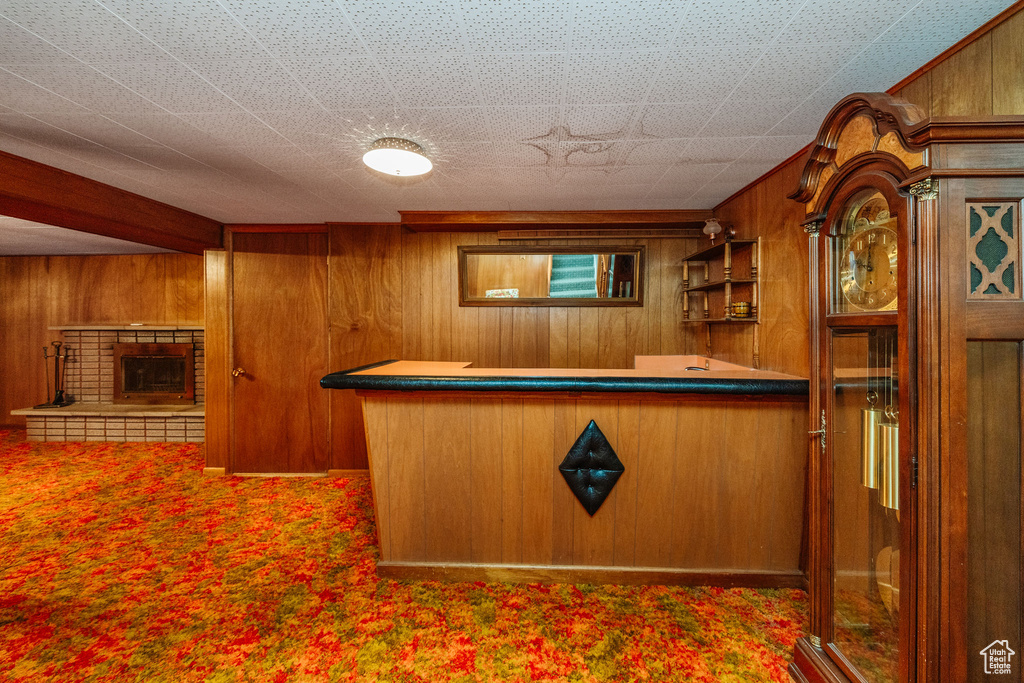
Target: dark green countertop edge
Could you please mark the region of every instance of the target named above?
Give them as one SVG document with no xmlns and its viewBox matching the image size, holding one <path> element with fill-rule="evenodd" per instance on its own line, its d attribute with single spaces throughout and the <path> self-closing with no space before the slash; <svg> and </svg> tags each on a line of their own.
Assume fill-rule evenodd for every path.
<svg viewBox="0 0 1024 683">
<path fill-rule="evenodd" d="M 703 377 L 597 377 L 491 376 L 442 376 L 356 375 L 352 373 L 396 362 L 390 360 L 328 374 L 320 380 L 321 387 L 327 389 L 345 389 L 391 391 L 556 392 L 594 392 L 743 395 L 776 395 L 809 396 L 809 381 L 804 379 L 746 379 Z"/>
</svg>

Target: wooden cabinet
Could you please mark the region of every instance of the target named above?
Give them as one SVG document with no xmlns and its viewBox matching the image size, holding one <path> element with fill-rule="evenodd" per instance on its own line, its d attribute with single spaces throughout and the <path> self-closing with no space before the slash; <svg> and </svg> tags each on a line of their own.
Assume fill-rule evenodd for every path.
<svg viewBox="0 0 1024 683">
<path fill-rule="evenodd" d="M 683 296 L 684 322 L 726 323 L 730 322 L 747 323 L 758 323 L 759 307 L 759 272 L 760 240 L 734 240 L 727 238 L 722 241 L 683 258 Z"/>
<path fill-rule="evenodd" d="M 790 672 L 797 681 L 950 681 L 987 681 L 993 665 L 1012 661 L 999 680 L 1021 682 L 1022 592 L 1022 397 L 1024 357 L 1024 299 L 1022 295 L 1021 205 L 1024 189 L 1024 118 L 1002 117 L 978 121 L 927 118 L 917 108 L 883 94 L 856 94 L 843 99 L 826 117 L 793 198 L 805 204 L 810 263 L 811 405 L 809 533 L 810 636 L 798 642 Z"/>
</svg>

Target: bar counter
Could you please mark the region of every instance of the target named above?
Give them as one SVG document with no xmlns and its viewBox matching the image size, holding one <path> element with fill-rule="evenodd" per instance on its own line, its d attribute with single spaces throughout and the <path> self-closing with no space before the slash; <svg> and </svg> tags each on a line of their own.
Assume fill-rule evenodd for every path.
<svg viewBox="0 0 1024 683">
<path fill-rule="evenodd" d="M 380 553 L 378 574 L 392 578 L 620 583 L 656 583 L 764 586 L 802 586 L 801 555 L 807 449 L 807 380 L 694 356 L 638 357 L 633 369 L 471 368 L 469 363 L 388 361 L 328 375 L 321 380 L 323 388 L 356 390 L 363 407 Z M 595 427 L 614 452 L 615 484 L 591 516 L 568 482 L 609 476 L 603 464 L 595 464 Z M 571 450 L 577 465 L 565 464 Z"/>
</svg>

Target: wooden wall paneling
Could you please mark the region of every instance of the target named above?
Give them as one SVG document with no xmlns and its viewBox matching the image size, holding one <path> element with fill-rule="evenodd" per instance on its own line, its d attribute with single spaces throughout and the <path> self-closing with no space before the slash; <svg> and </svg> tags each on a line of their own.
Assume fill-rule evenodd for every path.
<svg viewBox="0 0 1024 683">
<path fill-rule="evenodd" d="M 387 427 L 388 411 L 388 402 L 387 398 L 363 397 L 364 425 L 367 436 L 367 446 L 371 456 L 368 463 L 371 479 L 376 531 L 381 558 L 389 561 L 393 556 L 391 537 L 392 520 L 390 515 L 392 483 L 390 479 L 390 459 L 389 442 L 391 438 Z"/>
<path fill-rule="evenodd" d="M 502 418 L 501 422 L 502 448 L 501 452 L 502 474 L 501 496 L 502 500 L 501 531 L 502 563 L 522 563 L 523 551 L 523 438 L 524 434 L 523 415 L 523 400 L 511 399 L 503 399 L 502 404 Z"/>
<path fill-rule="evenodd" d="M 254 233 L 232 235 L 232 314 L 234 363 L 247 372 L 234 381 L 233 466 L 234 472 L 326 472 L 329 468 L 328 394 L 318 386 L 320 378 L 327 373 L 329 333 L 327 251 L 327 234 L 272 234 Z"/>
<path fill-rule="evenodd" d="M 696 326 L 682 324 L 682 260 L 685 255 L 693 251 L 700 242 L 692 240 L 664 240 L 662 247 L 662 261 L 660 282 L 661 288 L 661 355 L 675 355 L 689 353 L 704 353 L 703 342 L 696 344 L 693 338 L 697 330 Z"/>
<path fill-rule="evenodd" d="M 921 108 L 926 116 L 930 117 L 932 104 L 931 79 L 932 76 L 931 71 L 926 71 L 909 83 L 904 86 L 898 91 L 897 96 Z"/>
<path fill-rule="evenodd" d="M 471 433 L 470 400 L 453 399 L 445 401 L 423 401 L 423 485 L 427 559 L 470 562 L 472 554 L 472 445 L 465 435 Z"/>
<path fill-rule="evenodd" d="M 458 278 L 453 276 L 453 295 L 448 303 L 452 313 L 452 358 L 456 361 L 470 362 L 479 367 L 487 367 L 479 365 L 480 353 L 480 310 L 488 307 L 468 306 L 459 306 Z M 457 254 L 457 246 L 470 246 L 478 244 L 478 233 L 460 233 L 452 236 L 452 247 L 453 259 Z M 455 267 L 459 267 L 456 258 Z"/>
<path fill-rule="evenodd" d="M 408 360 L 431 360 L 424 353 L 422 340 L 423 293 L 421 287 L 421 271 L 423 267 L 422 240 L 421 236 L 402 232 L 401 239 L 401 288 L 402 343 L 401 358 Z"/>
<path fill-rule="evenodd" d="M 647 245 L 647 260 L 645 277 L 644 306 L 642 307 L 644 331 L 645 335 L 644 346 L 648 355 L 661 355 L 662 342 L 661 325 L 662 290 L 661 279 L 666 276 L 663 251 L 666 240 L 648 240 Z M 683 276 L 680 271 L 679 278 Z"/>
<path fill-rule="evenodd" d="M 503 456 L 503 430 L 495 427 L 502 424 L 502 401 L 498 399 L 473 399 L 471 406 L 471 470 L 472 562 L 499 564 L 502 560 L 502 524 L 503 502 L 502 496 L 493 493 L 502 490 Z"/>
<path fill-rule="evenodd" d="M 0 310 L 3 316 L 0 326 L 0 353 L 3 387 L 0 402 L 3 412 L 0 416 L 0 423 L 25 426 L 25 418 L 11 416 L 10 411 L 45 402 L 48 386 L 52 397 L 52 377 L 47 380 L 42 348 L 57 336 L 46 330 L 46 310 L 42 305 L 46 300 L 45 259 L 25 257 L 1 257 L 0 262 Z"/>
<path fill-rule="evenodd" d="M 589 566 L 611 565 L 614 555 L 614 536 L 616 507 L 615 500 L 619 491 L 617 485 L 596 513 L 591 517 L 581 504 L 574 506 L 573 517 L 573 564 Z M 618 408 L 617 401 L 579 400 L 576 404 L 576 432 L 578 436 L 582 432 L 593 419 L 615 451 L 619 449 L 618 428 Z"/>
<path fill-rule="evenodd" d="M 460 360 L 471 360 L 478 367 L 502 367 L 501 345 L 502 331 L 501 324 L 502 318 L 502 309 L 495 307 L 473 307 L 478 309 L 475 314 L 478 320 L 478 335 L 477 358 Z M 477 236 L 477 244 L 498 244 L 497 233 L 481 233 Z"/>
<path fill-rule="evenodd" d="M 996 115 L 1024 115 L 1024 85 L 1020 76 L 1024 71 L 1024 12 L 1022 10 L 991 31 L 992 49 L 992 88 L 993 102 L 992 113 Z"/>
<path fill-rule="evenodd" d="M 523 502 L 522 506 L 523 524 L 523 541 L 522 561 L 527 564 L 551 564 L 554 555 L 553 532 L 556 522 L 550 502 L 553 498 L 553 487 L 565 483 L 556 468 L 552 466 L 551 455 L 555 444 L 554 400 L 540 400 L 531 399 L 523 401 L 523 424 L 524 428 L 523 451 Z"/>
<path fill-rule="evenodd" d="M 639 449 L 638 466 L 635 559 L 636 567 L 669 567 L 673 552 L 673 537 L 676 521 L 673 510 L 674 495 L 686 495 L 693 487 L 688 472 L 686 490 L 679 490 L 676 484 L 677 466 L 685 466 L 680 460 L 688 450 L 689 438 L 679 441 L 677 435 L 677 423 L 678 409 L 675 403 L 645 402 L 640 404 L 639 427 Z"/>
<path fill-rule="evenodd" d="M 549 344 L 548 352 L 549 364 L 551 368 L 563 368 L 568 367 L 568 309 L 564 307 L 552 307 L 549 311 L 549 334 L 548 338 Z"/>
<path fill-rule="evenodd" d="M 452 309 L 457 301 L 457 262 L 456 251 L 452 243 L 452 235 L 448 233 L 441 233 L 433 236 L 432 247 L 434 251 L 431 305 L 433 312 L 433 325 L 430 332 L 434 338 L 435 360 L 453 361 L 458 359 L 452 357 Z"/>
<path fill-rule="evenodd" d="M 575 510 L 581 506 L 562 476 L 557 470 L 577 438 L 576 423 L 576 401 L 556 400 L 553 407 L 553 427 L 554 441 L 550 464 L 552 471 L 556 472 L 552 492 L 552 564 L 565 566 L 574 564 L 573 555 L 574 524 Z"/>
<path fill-rule="evenodd" d="M 719 529 L 714 566 L 739 567 L 755 566 L 764 567 L 762 563 L 753 564 L 751 558 L 751 542 L 755 534 L 753 530 L 763 524 L 772 514 L 761 515 L 756 494 L 764 485 L 765 469 L 772 467 L 761 461 L 774 450 L 770 430 L 761 431 L 762 424 L 767 427 L 775 418 L 759 420 L 772 406 L 753 403 L 730 404 L 728 411 L 723 414 L 720 426 L 727 436 L 718 440 L 716 459 L 718 463 L 719 510 L 718 521 Z M 741 444 L 754 444 L 745 449 Z"/>
<path fill-rule="evenodd" d="M 168 259 L 168 276 L 172 283 L 167 289 L 168 316 L 178 324 L 202 322 L 205 318 L 204 299 L 204 258 L 181 254 Z"/>
<path fill-rule="evenodd" d="M 600 340 L 601 308 L 588 307 L 579 309 L 579 362 L 581 368 L 601 368 Z"/>
<path fill-rule="evenodd" d="M 637 494 L 639 477 L 640 403 L 635 401 L 620 400 L 618 404 L 618 435 L 616 452 L 624 467 L 624 471 L 617 482 L 613 501 L 615 506 L 615 521 L 613 553 L 613 564 L 621 566 L 631 566 L 635 564 L 636 551 Z"/>
<path fill-rule="evenodd" d="M 390 495 L 389 500 L 389 517 L 392 522 L 391 547 L 393 560 L 427 560 L 425 505 L 423 486 L 425 462 L 423 401 L 418 399 L 389 399 L 387 403 L 387 418 L 389 425 L 402 425 L 403 429 L 388 429 L 388 453 L 396 454 L 394 458 L 389 458 L 388 479 L 392 492 L 401 492 L 401 495 Z"/>
<path fill-rule="evenodd" d="M 329 225 L 329 303 L 330 337 L 328 370 L 335 371 L 401 357 L 403 325 L 401 291 L 400 229 L 395 225 Z M 330 391 L 330 468 L 336 470 L 363 469 L 367 467 L 366 443 L 359 401 L 354 391 Z"/>
<path fill-rule="evenodd" d="M 706 567 L 716 566 L 718 543 L 730 543 L 721 532 L 730 528 L 723 524 L 721 518 L 723 507 L 723 471 L 729 468 L 728 458 L 733 457 L 727 446 L 730 425 L 726 423 L 726 409 L 722 404 L 710 405 L 698 410 L 685 404 L 676 404 L 676 431 L 677 453 L 671 478 L 674 491 L 669 531 L 671 545 L 669 557 L 672 564 L 685 563 L 679 566 Z"/>
<path fill-rule="evenodd" d="M 770 481 L 765 484 L 771 488 L 771 501 L 765 501 L 772 513 L 766 515 L 770 520 L 767 568 L 774 570 L 792 570 L 800 565 L 806 520 L 808 421 L 806 403 L 777 405 L 775 410 L 786 413 L 786 418 L 779 420 L 776 439 L 775 466 L 770 469 Z M 777 511 L 789 511 L 787 516 L 780 516 Z"/>
<path fill-rule="evenodd" d="M 206 468 L 222 468 L 229 473 L 231 465 L 231 422 L 230 415 L 232 380 L 230 373 L 232 360 L 230 337 L 230 253 L 224 250 L 208 250 L 204 256 L 204 282 L 205 302 L 204 345 L 206 380 L 205 435 Z"/>
<path fill-rule="evenodd" d="M 935 66 L 932 71 L 932 101 L 931 114 L 936 117 L 951 116 L 984 116 L 991 115 L 993 110 L 992 77 L 992 43 L 991 34 L 986 34 Z"/>
</svg>

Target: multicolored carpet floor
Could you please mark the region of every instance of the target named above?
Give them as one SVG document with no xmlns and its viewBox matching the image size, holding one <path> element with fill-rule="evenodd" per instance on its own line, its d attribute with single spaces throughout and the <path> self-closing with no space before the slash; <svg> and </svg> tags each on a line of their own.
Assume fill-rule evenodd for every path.
<svg viewBox="0 0 1024 683">
<path fill-rule="evenodd" d="M 21 431 L 0 431 L 0 681 L 788 681 L 784 667 L 806 622 L 806 597 L 803 591 L 662 587 L 408 583 L 377 579 L 375 572 L 376 548 L 369 485 L 367 479 L 203 478 L 201 444 L 30 443 Z"/>
</svg>

